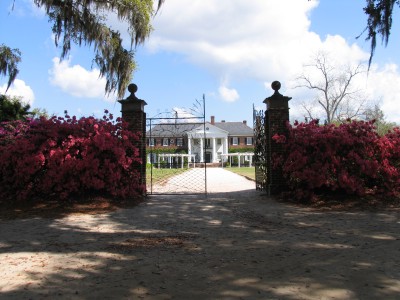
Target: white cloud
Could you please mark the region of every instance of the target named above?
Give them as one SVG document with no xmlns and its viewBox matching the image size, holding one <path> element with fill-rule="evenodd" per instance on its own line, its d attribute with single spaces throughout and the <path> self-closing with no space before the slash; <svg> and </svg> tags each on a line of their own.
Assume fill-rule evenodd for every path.
<svg viewBox="0 0 400 300">
<path fill-rule="evenodd" d="M 181 107 L 174 107 L 172 111 L 173 111 L 173 117 L 176 117 L 181 118 L 178 122 L 185 123 L 191 123 L 200 122 L 202 121 L 201 117 L 203 116 L 202 106 L 199 104 L 191 109 L 189 109 Z"/>
<path fill-rule="evenodd" d="M 174 107 L 172 110 L 174 117 L 183 118 L 192 118 L 196 117 L 191 111 L 185 108 L 178 107 Z"/>
<path fill-rule="evenodd" d="M 107 79 L 98 77 L 100 73 L 98 69 L 93 69 L 89 71 L 79 65 L 70 66 L 71 60 L 65 60 L 61 61 L 57 57 L 53 59 L 53 68 L 49 71 L 50 77 L 50 82 L 54 85 L 60 88 L 65 92 L 76 97 L 97 98 L 103 98 L 107 101 L 115 101 L 116 97 L 117 96 L 111 95 L 105 98 L 104 89 Z"/>
<path fill-rule="evenodd" d="M 217 78 L 229 78 L 230 86 L 243 79 L 265 83 L 269 92 L 270 81 L 281 80 L 284 89 L 293 87 L 292 81 L 302 72 L 304 65 L 319 51 L 328 52 L 333 59 L 341 64 L 356 64 L 369 58 L 369 53 L 365 52 L 355 43 L 351 44 L 340 35 L 328 35 L 321 37 L 310 29 L 310 14 L 318 6 L 319 1 L 279 0 L 253 0 L 250 5 L 248 0 L 192 0 L 189 5 L 183 5 L 181 0 L 168 0 L 153 21 L 154 31 L 145 47 L 153 52 L 163 51 L 179 53 L 188 61 L 206 69 Z M 370 71 L 368 81 L 364 77 L 360 82 L 361 86 L 368 89 L 372 97 L 382 99 L 382 107 L 389 120 L 400 120 L 396 113 L 398 105 L 395 99 L 400 91 L 400 73 L 392 67 L 387 66 L 382 69 Z M 226 87 L 227 83 L 222 83 L 218 91 L 219 96 L 227 101 L 235 101 L 239 95 L 233 87 Z M 291 105 L 296 106 L 297 96 L 302 96 L 301 102 L 311 95 L 297 90 L 289 91 L 293 97 Z"/>
<path fill-rule="evenodd" d="M 26 85 L 24 81 L 19 79 L 15 79 L 15 80 L 6 93 L 7 84 L 0 86 L 0 93 L 5 94 L 11 96 L 21 97 L 23 102 L 32 105 L 35 99 L 34 93 L 30 86 Z"/>
<path fill-rule="evenodd" d="M 220 77 L 241 78 L 251 78 L 256 80 L 271 81 L 278 79 L 282 81 L 287 81 L 300 72 L 304 64 L 317 52 L 321 50 L 334 53 L 338 61 L 364 60 L 369 56 L 356 45 L 348 45 L 343 37 L 328 35 L 323 41 L 316 33 L 309 31 L 310 22 L 308 16 L 316 2 L 291 0 L 281 1 L 256 1 L 249 5 L 244 0 L 226 1 L 219 1 L 205 0 L 197 3 L 194 10 L 185 11 L 186 18 L 175 18 L 171 15 L 180 9 L 175 6 L 181 6 L 176 0 L 170 0 L 161 15 L 156 17 L 154 24 L 156 29 L 150 39 L 147 47 L 153 51 L 164 50 L 177 52 L 182 54 L 190 61 L 208 69 Z M 228 6 L 232 7 L 225 12 Z M 198 13 L 199 18 L 195 17 Z"/>
<path fill-rule="evenodd" d="M 376 65 L 373 66 L 366 80 L 367 91 L 372 99 L 379 102 L 381 108 L 384 113 L 387 120 L 395 122 L 400 125 L 400 103 L 399 99 L 400 91 L 400 74 L 397 65 L 393 64 L 388 64 L 379 70 Z"/>
<path fill-rule="evenodd" d="M 203 113 L 202 108 L 199 103 L 199 105 L 198 106 L 191 109 L 189 109 L 182 107 L 174 107 L 172 110 L 163 112 L 157 115 L 158 118 L 166 118 L 161 122 L 166 123 L 173 123 L 177 122 L 182 123 L 197 123 L 202 122 Z"/>
<path fill-rule="evenodd" d="M 220 96 L 224 101 L 229 102 L 233 102 L 239 99 L 239 95 L 236 89 L 231 89 L 225 86 L 226 85 L 221 85 L 218 90 Z"/>
<path fill-rule="evenodd" d="M 154 51 L 161 50 L 174 51 L 182 54 L 190 61 L 205 67 L 220 77 L 230 76 L 251 78 L 269 81 L 276 79 L 284 80 L 301 68 L 302 62 L 308 57 L 309 53 L 319 48 L 322 43 L 318 35 L 309 31 L 310 22 L 308 16 L 311 10 L 317 5 L 318 1 L 278 0 L 255 0 L 250 3 L 245 0 L 193 0 L 190 5 L 183 6 L 180 0 L 169 0 L 154 21 L 155 30 L 148 43 L 148 48 Z"/>
</svg>

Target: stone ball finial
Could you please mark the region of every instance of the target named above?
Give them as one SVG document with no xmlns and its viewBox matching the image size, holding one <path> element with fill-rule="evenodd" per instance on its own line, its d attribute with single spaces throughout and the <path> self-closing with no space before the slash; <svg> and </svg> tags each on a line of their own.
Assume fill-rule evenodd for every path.
<svg viewBox="0 0 400 300">
<path fill-rule="evenodd" d="M 281 83 L 278 81 L 273 81 L 271 85 L 271 88 L 275 91 L 277 92 L 281 87 Z"/>
<path fill-rule="evenodd" d="M 129 83 L 128 90 L 131 94 L 132 94 L 136 93 L 138 89 L 137 85 L 133 83 L 131 83 L 130 85 Z"/>
<path fill-rule="evenodd" d="M 140 100 L 136 97 L 135 93 L 137 92 L 138 88 L 136 84 L 132 83 L 128 85 L 128 90 L 130 93 L 130 94 L 127 98 L 126 100 L 130 100 L 131 101 L 136 100 Z"/>
</svg>

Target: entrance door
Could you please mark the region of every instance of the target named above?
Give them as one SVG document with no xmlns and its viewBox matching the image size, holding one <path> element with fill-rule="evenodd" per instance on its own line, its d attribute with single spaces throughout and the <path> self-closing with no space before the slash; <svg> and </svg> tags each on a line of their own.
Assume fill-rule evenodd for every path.
<svg viewBox="0 0 400 300">
<path fill-rule="evenodd" d="M 212 153 L 208 152 L 206 152 L 205 158 L 205 162 L 208 163 L 210 163 L 212 159 Z"/>
</svg>

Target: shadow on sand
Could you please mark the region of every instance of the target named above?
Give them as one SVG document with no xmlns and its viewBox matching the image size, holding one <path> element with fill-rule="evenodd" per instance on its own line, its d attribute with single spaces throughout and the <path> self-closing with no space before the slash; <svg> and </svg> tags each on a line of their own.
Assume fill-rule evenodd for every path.
<svg viewBox="0 0 400 300">
<path fill-rule="evenodd" d="M 40 299 L 56 297 L 60 299 L 343 299 L 396 299 L 400 293 L 400 220 L 398 211 L 364 212 L 320 212 L 280 203 L 253 190 L 230 193 L 216 193 L 206 196 L 153 196 L 136 207 L 97 215 L 72 215 L 59 218 L 40 218 L 13 220 L 0 220 L 0 299 Z"/>
</svg>

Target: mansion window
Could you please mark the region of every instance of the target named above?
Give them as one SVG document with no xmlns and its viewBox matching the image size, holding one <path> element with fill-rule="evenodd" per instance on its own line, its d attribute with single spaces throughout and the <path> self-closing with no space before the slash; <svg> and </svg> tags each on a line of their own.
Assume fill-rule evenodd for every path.
<svg viewBox="0 0 400 300">
<path fill-rule="evenodd" d="M 153 138 L 149 138 L 149 145 L 150 147 L 154 147 L 155 143 L 155 139 Z"/>
<path fill-rule="evenodd" d="M 178 138 L 177 141 L 177 146 L 182 147 L 183 145 L 183 138 Z"/>
<path fill-rule="evenodd" d="M 246 137 L 246 145 L 252 145 L 253 143 L 252 137 Z"/>
<path fill-rule="evenodd" d="M 232 140 L 232 145 L 238 145 L 238 137 L 233 137 Z"/>
<path fill-rule="evenodd" d="M 168 138 L 163 138 L 163 146 L 169 146 L 169 142 Z"/>
<path fill-rule="evenodd" d="M 222 140 L 223 139 L 219 138 L 217 140 L 217 145 L 221 145 L 222 144 Z"/>
</svg>

